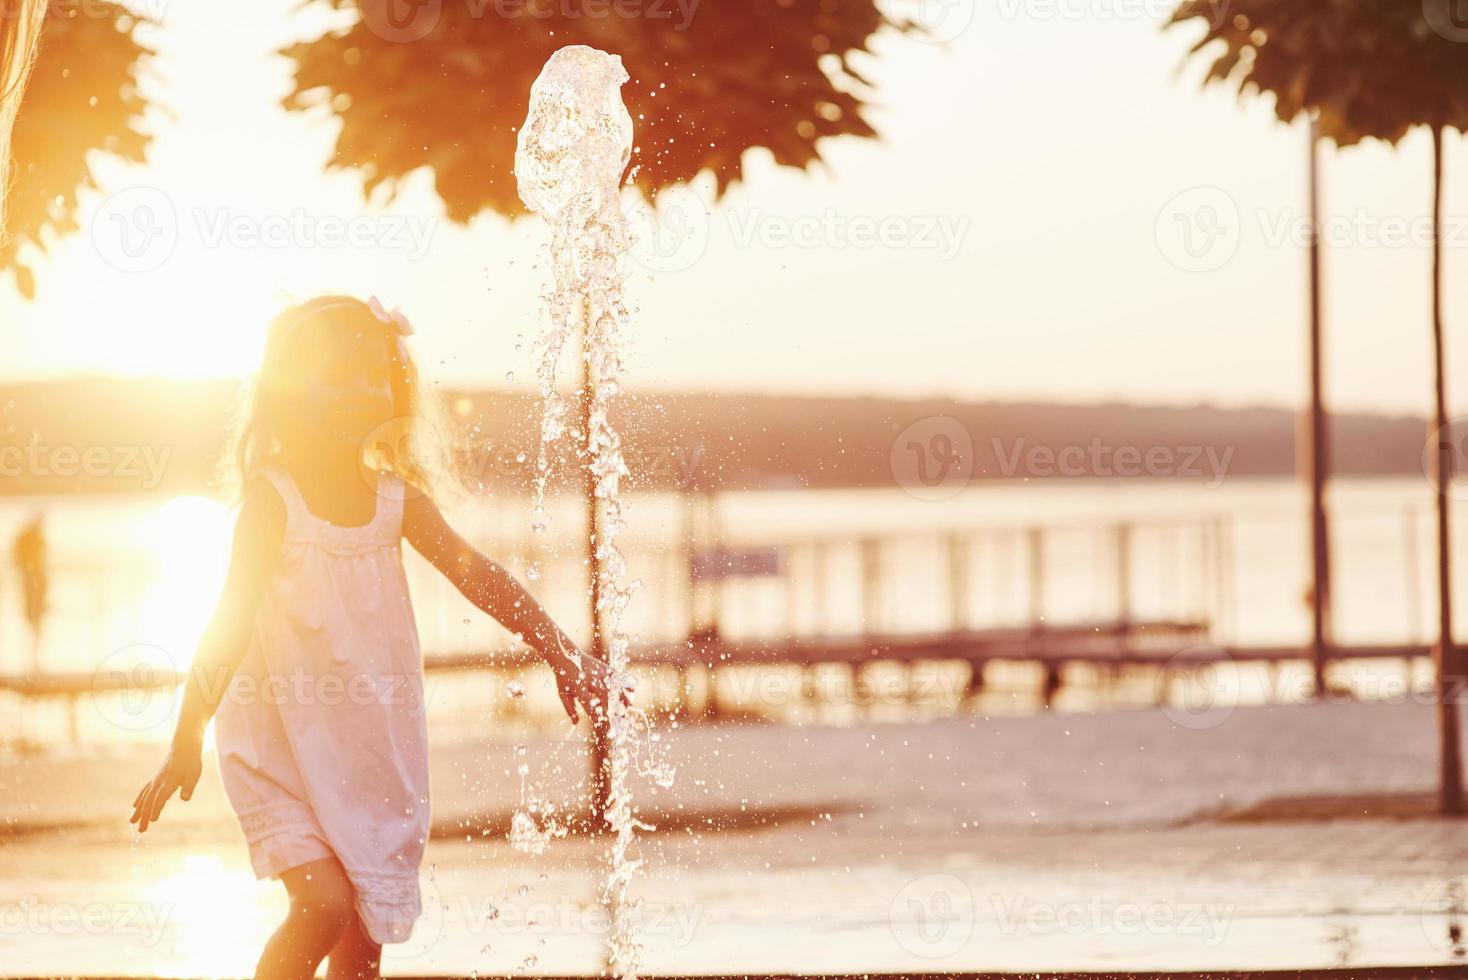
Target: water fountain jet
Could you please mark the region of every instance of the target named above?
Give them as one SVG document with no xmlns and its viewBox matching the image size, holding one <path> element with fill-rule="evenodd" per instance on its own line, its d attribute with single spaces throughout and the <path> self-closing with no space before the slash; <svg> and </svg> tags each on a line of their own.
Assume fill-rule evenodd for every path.
<svg viewBox="0 0 1468 980">
<path fill-rule="evenodd" d="M 593 638 L 591 652 L 610 663 L 617 687 L 628 685 L 628 642 L 619 621 L 633 590 L 616 540 L 624 525 L 619 488 L 628 471 L 609 414 L 623 374 L 619 334 L 624 319 L 622 259 L 631 245 L 619 197 L 632 146 L 632 121 L 619 93 L 628 76 L 619 57 L 582 45 L 556 50 L 533 83 L 527 120 L 518 135 L 515 169 L 521 200 L 550 224 L 552 286 L 545 299 L 551 323 L 539 342 L 538 386 L 544 403 L 534 496 L 534 530 L 542 533 L 548 519 L 544 505 L 550 447 L 565 433 L 565 404 L 556 387 L 556 367 L 567 339 L 578 325 L 583 339 L 583 376 L 580 425 L 585 441 L 585 483 Z M 628 856 L 636 827 L 627 780 L 637 753 L 632 741 L 647 719 L 612 696 L 605 729 L 593 728 L 593 821 L 604 819 L 613 834 L 602 895 L 613 920 L 608 946 L 608 969 L 625 980 L 635 980 L 637 948 L 627 894 L 638 864 Z"/>
</svg>

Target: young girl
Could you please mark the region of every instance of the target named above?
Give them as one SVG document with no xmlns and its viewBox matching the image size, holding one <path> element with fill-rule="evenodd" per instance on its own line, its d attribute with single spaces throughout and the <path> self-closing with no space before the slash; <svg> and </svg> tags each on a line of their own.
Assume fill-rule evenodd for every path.
<svg viewBox="0 0 1468 980">
<path fill-rule="evenodd" d="M 420 651 L 399 548 L 404 537 L 474 604 L 533 645 L 552 667 L 561 703 L 574 724 L 578 701 L 590 715 L 604 712 L 609 672 L 605 663 L 582 654 L 508 571 L 473 549 L 449 527 L 428 494 L 425 461 L 402 439 L 385 446 L 373 433 L 423 419 L 417 375 L 403 339 L 411 330 L 403 316 L 347 297 L 326 297 L 295 307 L 273 322 L 237 455 L 243 495 L 224 592 L 194 659 L 170 751 L 157 774 L 137 795 L 131 819 L 142 833 L 156 820 L 175 791 L 188 801 L 199 779 L 204 728 L 217 709 L 216 742 L 222 781 L 243 830 L 256 876 L 281 878 L 290 896 L 290 911 L 260 957 L 256 977 L 310 977 L 328 956 L 330 977 L 377 977 L 381 943 L 406 940 L 421 908 L 417 873 L 429 830 L 427 752 Z"/>
</svg>

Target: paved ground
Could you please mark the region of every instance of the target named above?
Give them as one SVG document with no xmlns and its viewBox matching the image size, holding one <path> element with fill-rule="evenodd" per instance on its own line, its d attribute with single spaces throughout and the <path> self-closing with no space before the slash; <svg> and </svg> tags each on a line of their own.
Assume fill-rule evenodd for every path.
<svg viewBox="0 0 1468 980">
<path fill-rule="evenodd" d="M 1452 934 L 1468 896 L 1468 825 L 1431 818 L 1237 822 L 1217 817 L 1285 795 L 1428 793 L 1434 777 L 1431 708 L 1403 703 L 1241 708 L 1210 728 L 1187 727 L 1173 712 L 1144 711 L 792 729 L 752 726 L 692 728 L 668 736 L 668 757 L 680 769 L 671 790 L 640 790 L 650 810 L 678 817 L 639 846 L 646 967 L 656 973 L 711 973 L 1253 968 L 1462 962 Z M 0 918 L 0 973 L 244 973 L 283 905 L 278 884 L 252 881 L 220 790 L 211 777 L 194 802 L 138 842 L 128 834 L 121 813 L 155 760 L 153 750 L 114 749 L 109 754 L 9 761 L 1 771 L 0 815 L 11 834 L 0 846 L 0 878 L 8 886 Z M 423 870 L 428 909 L 412 941 L 389 952 L 389 973 L 583 973 L 598 969 L 604 929 L 596 901 L 601 845 L 584 839 L 558 839 L 544 856 L 523 855 L 475 830 L 519 799 L 514 745 L 527 744 L 536 794 L 570 801 L 583 771 L 578 742 L 552 735 L 441 744 L 434 758 L 437 836 Z M 697 830 L 704 814 L 718 814 L 723 829 Z"/>
</svg>

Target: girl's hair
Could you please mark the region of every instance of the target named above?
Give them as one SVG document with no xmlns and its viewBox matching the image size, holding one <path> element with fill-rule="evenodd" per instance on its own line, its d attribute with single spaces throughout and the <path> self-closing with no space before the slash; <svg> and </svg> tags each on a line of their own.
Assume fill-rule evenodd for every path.
<svg viewBox="0 0 1468 980">
<path fill-rule="evenodd" d="M 363 446 L 363 464 L 370 469 L 394 474 L 423 494 L 447 468 L 448 453 L 447 434 L 437 403 L 424 392 L 400 327 L 361 301 L 347 296 L 323 296 L 295 306 L 278 315 L 270 324 L 261 365 L 249 387 L 236 422 L 232 459 L 233 469 L 226 481 L 236 498 L 267 467 L 282 461 L 287 429 L 301 426 L 300 413 L 294 403 L 304 358 L 302 341 L 321 330 L 345 330 L 360 336 L 381 337 L 384 355 L 388 360 L 393 415 Z M 371 356 L 370 346 L 352 346 L 359 361 Z"/>
<path fill-rule="evenodd" d="M 4 239 L 5 198 L 10 176 L 10 138 L 20 102 L 33 61 L 35 46 L 45 11 L 46 0 L 0 0 L 0 240 Z"/>
</svg>

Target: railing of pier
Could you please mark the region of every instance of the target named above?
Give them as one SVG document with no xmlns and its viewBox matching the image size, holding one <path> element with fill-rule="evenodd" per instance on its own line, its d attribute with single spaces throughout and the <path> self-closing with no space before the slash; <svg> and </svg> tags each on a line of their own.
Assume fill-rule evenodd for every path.
<svg viewBox="0 0 1468 980">
<path fill-rule="evenodd" d="M 763 639 L 897 635 L 1075 623 L 1195 622 L 1205 624 L 1211 642 L 1297 642 L 1308 610 L 1301 551 L 1289 536 L 1299 530 L 1283 519 L 1245 521 L 1225 515 L 1178 519 L 919 528 L 853 534 L 730 535 L 701 547 L 768 551 L 777 556 L 774 574 L 694 580 L 686 534 L 627 536 L 630 571 L 642 584 L 628 611 L 627 627 L 639 645 L 674 643 L 711 626 L 728 638 Z M 51 568 L 50 606 L 40 652 L 43 670 L 89 671 L 122 646 L 178 643 L 161 635 L 156 625 L 171 614 L 156 558 L 116 553 L 78 559 L 60 555 Z M 1337 521 L 1337 531 L 1351 546 L 1337 550 L 1336 619 L 1361 642 L 1423 642 L 1430 619 L 1425 516 L 1419 507 Z M 410 553 L 409 574 L 425 654 L 505 649 L 512 640 Z M 543 574 L 530 585 L 574 634 L 584 634 L 585 565 L 570 554 L 559 560 L 552 549 L 529 550 L 524 534 L 490 534 L 475 541 L 517 572 L 536 560 Z M 0 566 L 0 675 L 28 667 L 30 648 L 15 570 Z M 196 594 L 185 613 L 200 626 L 208 610 Z M 168 649 L 169 656 L 186 664 L 192 650 Z"/>
</svg>

